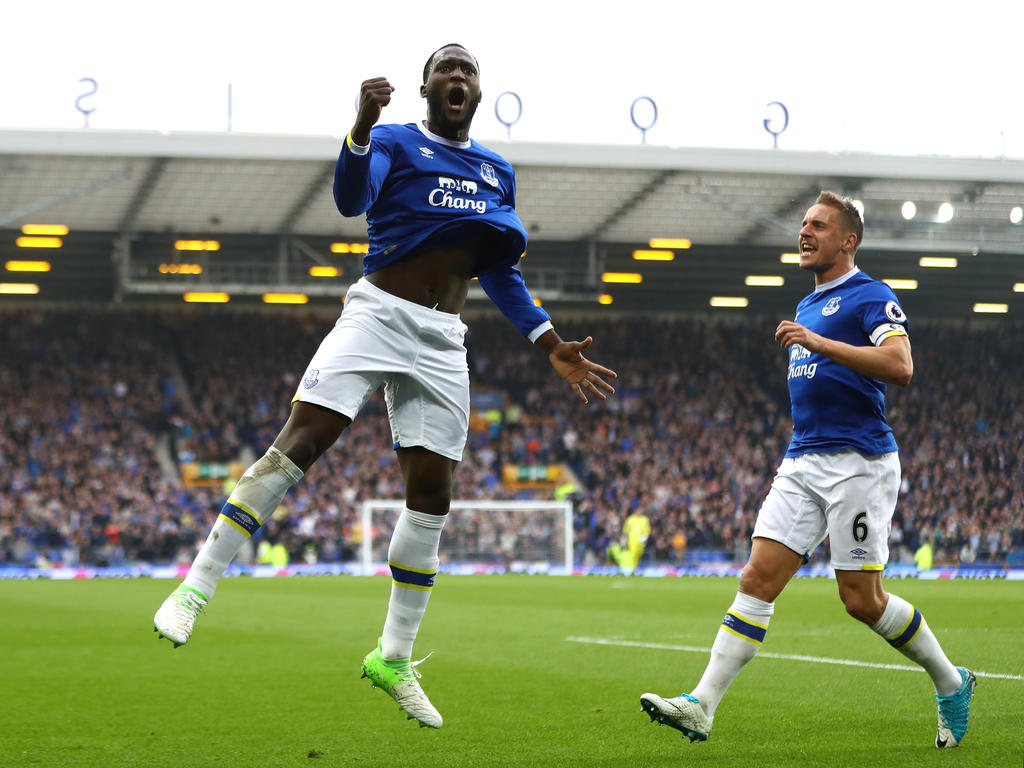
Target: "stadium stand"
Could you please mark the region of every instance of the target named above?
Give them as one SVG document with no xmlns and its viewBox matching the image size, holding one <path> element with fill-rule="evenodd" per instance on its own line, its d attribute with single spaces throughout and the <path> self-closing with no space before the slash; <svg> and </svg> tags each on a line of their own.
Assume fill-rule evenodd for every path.
<svg viewBox="0 0 1024 768">
<path fill-rule="evenodd" d="M 1024 198 L 1024 161 L 1007 158 L 918 157 L 681 147 L 509 143 L 494 146 L 517 167 L 518 210 L 531 235 L 522 269 L 535 296 L 552 309 L 563 336 L 593 332 L 601 358 L 621 374 L 617 396 L 596 407 L 579 408 L 476 287 L 469 289 L 469 346 L 477 411 L 455 492 L 461 499 L 566 495 L 576 501 L 576 562 L 600 567 L 630 508 L 642 507 L 653 523 L 644 563 L 711 564 L 743 562 L 754 517 L 785 445 L 790 427 L 783 361 L 770 332 L 806 292 L 809 282 L 785 257 L 807 204 L 823 187 L 845 192 L 864 203 L 869 233 L 857 261 L 873 276 L 921 285 L 900 295 L 911 320 L 917 372 L 907 391 L 890 390 L 890 420 L 903 450 L 904 485 L 893 526 L 893 561 L 911 564 L 918 544 L 935 541 L 935 563 L 967 567 L 1024 565 L 1021 358 L 1019 263 L 1024 231 L 1012 213 Z M 366 221 L 339 217 L 329 191 L 340 137 L 0 129 L 0 248 L 7 287 L 0 303 L 0 564 L 32 566 L 191 562 L 238 469 L 264 450 L 283 423 L 297 379 L 336 313 L 338 299 L 359 271 Z M 363 499 L 397 497 L 400 484 L 381 398 L 376 397 L 333 450 L 314 466 L 239 561 L 285 556 L 294 562 L 354 560 L 362 537 L 357 512 Z M 56 247 L 38 251 L 19 242 L 36 216 L 64 227 Z M 503 531 L 475 550 L 501 561 L 524 531 Z M 205 308 L 181 302 L 189 290 L 230 291 L 230 305 Z M 270 290 L 300 293 L 309 306 L 275 310 L 260 304 Z M 655 248 L 653 237 L 677 242 L 673 260 L 636 261 L 637 249 Z M 743 294 L 749 309 L 711 316 L 708 297 Z M 746 277 L 778 272 L 775 288 L 746 290 Z M 636 272 L 643 279 L 620 290 L 605 275 Z M 941 254 L 957 269 L 927 269 L 920 259 Z M 1008 313 L 994 319 L 970 311 L 979 301 Z M 921 212 L 912 222 L 901 214 L 901 202 L 913 198 Z M 945 200 L 956 204 L 952 220 L 934 215 Z M 461 530 L 486 529 L 464 515 Z M 28 273 L 7 266 L 31 259 Z"/>
<path fill-rule="evenodd" d="M 186 467 L 240 463 L 264 449 L 284 421 L 297 378 L 334 316 L 309 311 L 149 310 L 78 307 L 0 311 L 0 562 L 9 566 L 108 565 L 190 562 L 219 509 L 231 478 L 216 476 L 191 486 L 180 482 Z M 514 498 L 554 492 L 505 485 L 503 467 L 564 465 L 571 479 L 566 490 L 576 502 L 576 562 L 599 567 L 630 508 L 642 507 L 653 524 L 644 562 L 671 565 L 744 562 L 755 514 L 788 440 L 790 427 L 783 356 L 771 340 L 774 320 L 623 316 L 559 324 L 563 336 L 592 332 L 603 357 L 620 372 L 619 393 L 598 407 L 579 408 L 550 373 L 528 359 L 540 353 L 521 340 L 503 317 L 471 317 L 468 344 L 475 389 L 502 395 L 503 406 L 492 420 L 478 418 L 455 483 L 458 498 Z M 904 481 L 892 533 L 893 561 L 907 563 L 925 538 L 935 541 L 936 564 L 969 567 L 1019 565 L 1024 559 L 1024 396 L 1022 389 L 1024 326 L 923 322 L 914 325 L 915 379 L 907 390 L 890 389 L 889 416 L 902 448 Z M 250 563 L 270 544 L 282 545 L 293 563 L 355 560 L 360 536 L 358 510 L 363 499 L 397 497 L 401 487 L 382 401 L 377 395 L 341 440 L 290 494 L 241 561 Z M 472 545 L 499 562 L 523 532 L 488 532 L 488 543 Z M 464 517 L 465 530 L 482 528 Z"/>
</svg>

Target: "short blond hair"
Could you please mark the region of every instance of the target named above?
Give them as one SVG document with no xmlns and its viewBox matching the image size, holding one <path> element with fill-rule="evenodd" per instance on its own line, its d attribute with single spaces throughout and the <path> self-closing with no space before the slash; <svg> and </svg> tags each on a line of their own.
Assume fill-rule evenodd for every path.
<svg viewBox="0 0 1024 768">
<path fill-rule="evenodd" d="M 826 190 L 821 192 L 814 204 L 826 205 L 837 210 L 840 216 L 840 224 L 843 231 L 850 232 L 857 236 L 857 241 L 854 253 L 859 248 L 863 241 L 864 223 L 860 212 L 851 199 Z"/>
</svg>

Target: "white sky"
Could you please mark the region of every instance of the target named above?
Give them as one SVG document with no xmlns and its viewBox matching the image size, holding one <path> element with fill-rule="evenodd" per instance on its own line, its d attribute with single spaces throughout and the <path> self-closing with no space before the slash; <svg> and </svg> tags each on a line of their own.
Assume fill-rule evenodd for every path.
<svg viewBox="0 0 1024 768">
<path fill-rule="evenodd" d="M 94 129 L 226 131 L 228 83 L 232 83 L 234 131 L 344 136 L 351 125 L 360 81 L 386 75 L 397 89 L 383 120 L 408 123 L 424 117 L 418 90 L 425 57 L 445 42 L 461 42 L 480 60 L 484 96 L 471 135 L 482 142 L 506 139 L 506 129 L 495 117 L 495 99 L 505 91 L 515 91 L 523 101 L 522 119 L 511 129 L 513 141 L 640 144 L 641 132 L 630 122 L 630 105 L 640 96 L 657 102 L 658 121 L 647 133 L 647 144 L 768 149 L 773 143 L 762 122 L 781 123 L 781 112 L 766 105 L 779 100 L 788 107 L 791 122 L 778 141 L 781 149 L 1024 158 L 1024 99 L 1022 95 L 1024 4 L 1018 0 L 973 0 L 954 4 L 920 0 L 788 2 L 645 0 L 571 2 L 528 0 L 461 2 L 279 0 L 274 2 L 223 0 L 52 2 L 45 0 L 10 0 L 0 15 L 0 128 L 79 128 L 84 120 L 74 101 L 91 89 L 80 78 L 95 78 L 99 91 L 80 100 Z M 502 101 L 502 115 L 515 115 L 512 101 Z M 650 110 L 641 104 L 636 116 L 649 120 Z"/>
</svg>

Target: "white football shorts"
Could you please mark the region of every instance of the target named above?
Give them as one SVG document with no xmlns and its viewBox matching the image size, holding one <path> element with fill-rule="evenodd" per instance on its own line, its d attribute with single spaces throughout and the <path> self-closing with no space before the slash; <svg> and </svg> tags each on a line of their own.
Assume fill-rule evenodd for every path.
<svg viewBox="0 0 1024 768">
<path fill-rule="evenodd" d="M 837 570 L 883 570 L 889 556 L 888 539 L 900 485 L 901 469 L 898 453 L 894 452 L 865 457 L 852 449 L 832 453 L 811 453 L 782 460 L 769 493 L 758 514 L 752 536 L 775 540 L 808 559 L 825 538 L 829 537 L 832 567 Z"/>
<path fill-rule="evenodd" d="M 467 328 L 458 315 L 434 310 L 389 294 L 362 278 L 349 288 L 342 313 L 313 356 L 292 400 L 317 404 L 353 419 L 382 382 L 395 448 L 420 446 L 460 462 L 468 434 L 470 406 L 469 375 L 464 339 Z"/>
</svg>

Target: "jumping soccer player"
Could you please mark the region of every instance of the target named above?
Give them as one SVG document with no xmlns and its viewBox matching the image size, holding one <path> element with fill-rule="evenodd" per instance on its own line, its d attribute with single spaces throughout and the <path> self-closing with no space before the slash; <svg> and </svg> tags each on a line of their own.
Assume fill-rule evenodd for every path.
<svg viewBox="0 0 1024 768">
<path fill-rule="evenodd" d="M 439 728 L 443 720 L 421 689 L 411 652 L 439 568 L 438 547 L 453 492 L 453 471 L 462 457 L 468 431 L 470 396 L 464 324 L 459 317 L 472 277 L 526 338 L 541 348 L 554 368 L 583 402 L 615 391 L 602 377 L 616 378 L 616 373 L 582 356 L 593 340 L 562 341 L 546 312 L 535 304 L 516 266 L 526 248 L 527 234 L 515 210 L 515 174 L 509 162 L 469 138 L 469 127 L 481 99 L 477 60 L 461 45 L 447 44 L 430 56 L 424 68 L 420 94 L 427 104 L 424 123 L 376 125 L 395 88 L 382 76 L 362 82 L 358 113 L 337 161 L 333 197 L 345 217 L 366 213 L 370 246 L 364 261 L 364 276 L 349 289 L 341 317 L 314 355 L 298 387 L 287 423 L 268 451 L 240 478 L 184 581 L 161 606 L 154 617 L 155 629 L 178 645 L 188 642 L 197 616 L 213 596 L 219 579 L 242 545 L 272 514 L 288 491 L 345 430 L 371 395 L 383 384 L 393 438 L 405 485 L 406 505 L 397 522 L 387 553 L 393 580 L 387 615 L 378 646 L 363 659 L 362 674 L 391 695 L 420 725 Z"/>
<path fill-rule="evenodd" d="M 694 741 L 708 739 L 716 709 L 736 674 L 756 655 L 764 639 L 778 595 L 827 535 L 840 598 L 850 616 L 864 623 L 925 670 L 933 680 L 938 706 L 938 729 L 935 743 L 938 748 L 957 747 L 967 730 L 970 704 L 976 684 L 974 673 L 950 663 L 921 613 L 904 599 L 883 590 L 882 573 L 888 558 L 888 535 L 900 485 L 900 463 L 892 431 L 885 420 L 885 384 L 908 385 L 914 372 L 906 317 L 888 285 L 873 280 L 854 266 L 855 253 L 863 238 L 863 218 L 850 200 L 823 191 L 805 216 L 799 235 L 800 267 L 815 273 L 815 291 L 798 304 L 795 320 L 780 322 L 774 339 L 790 352 L 788 375 L 794 427 L 793 438 L 755 523 L 751 556 L 741 575 L 738 593 L 723 620 L 711 650 L 711 658 L 696 688 L 671 699 L 644 692 L 640 703 L 652 720 L 672 726 Z"/>
</svg>

